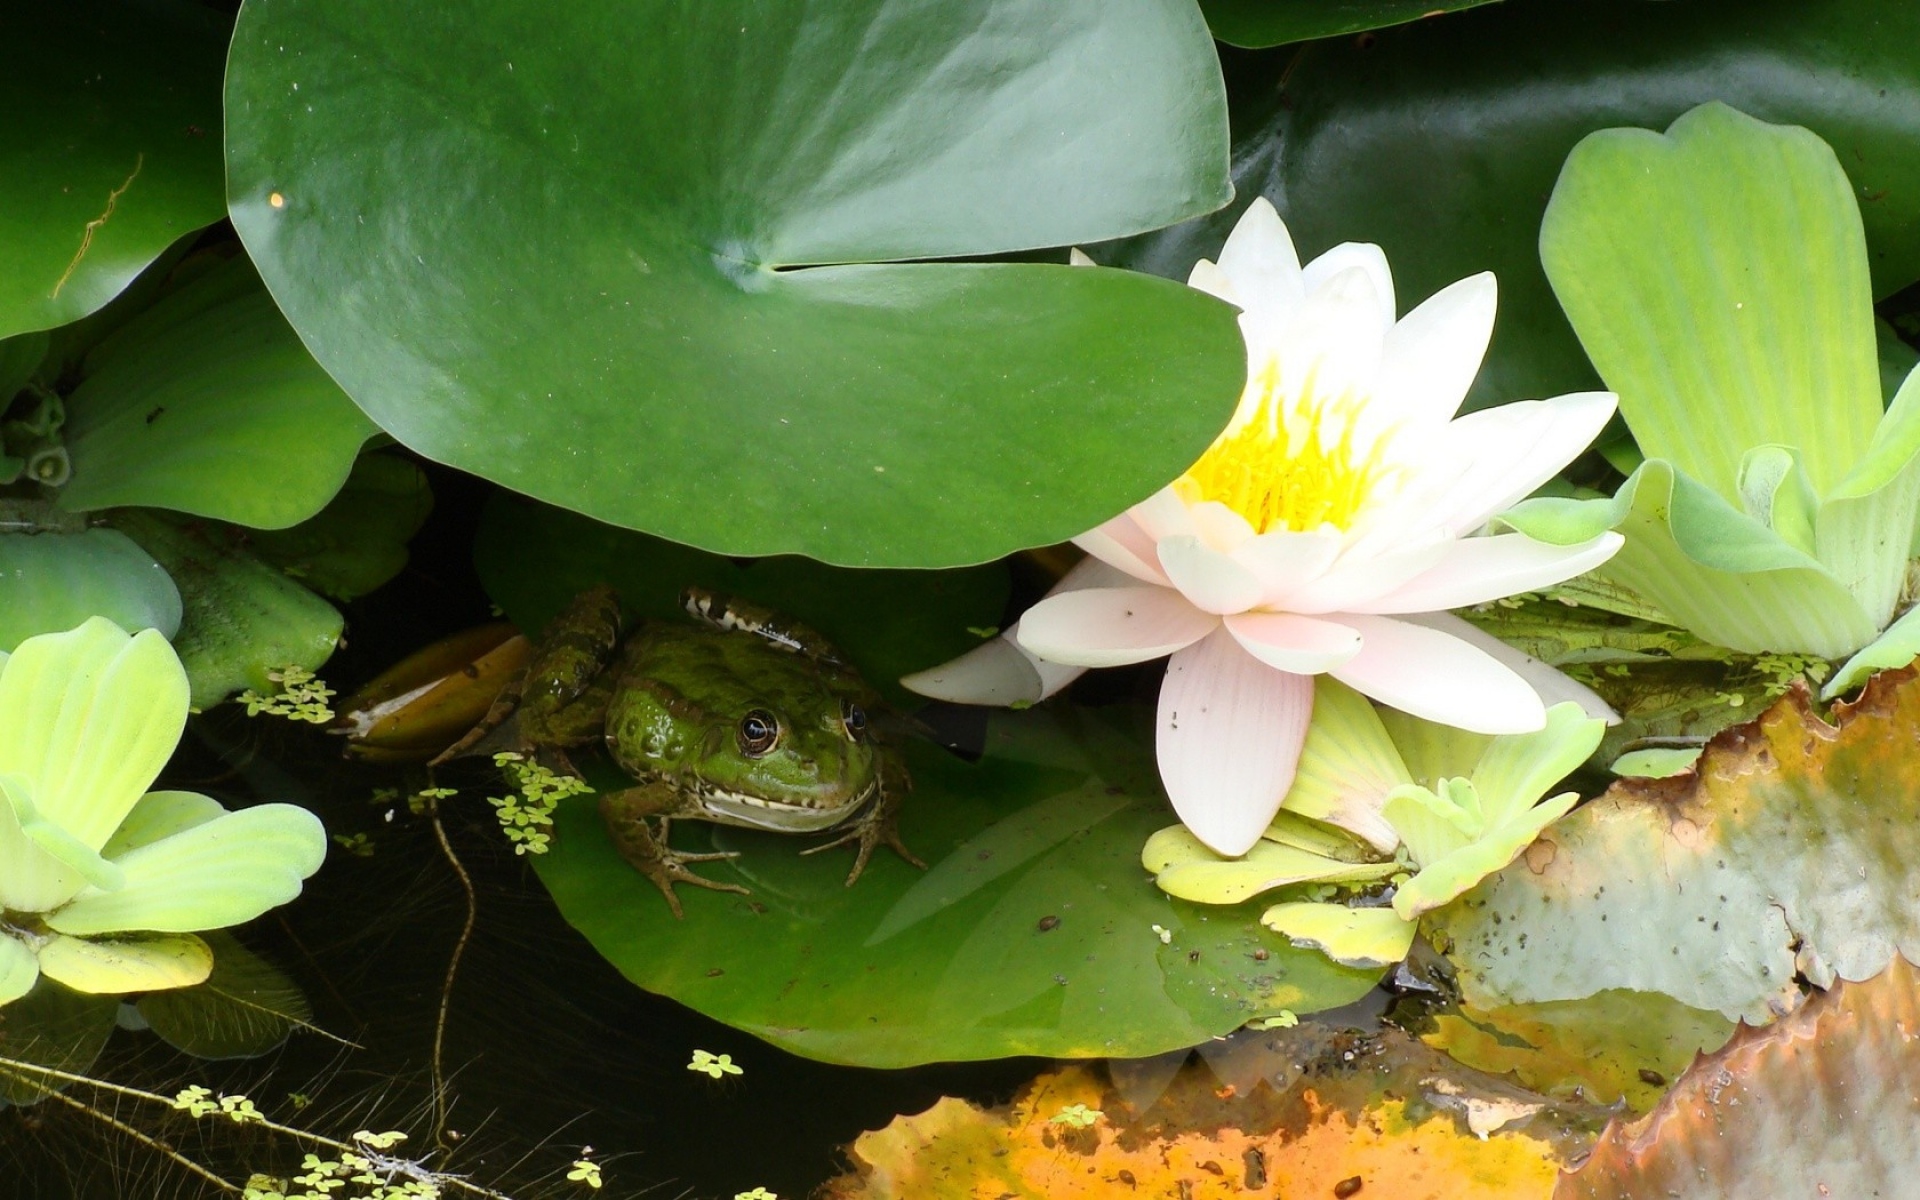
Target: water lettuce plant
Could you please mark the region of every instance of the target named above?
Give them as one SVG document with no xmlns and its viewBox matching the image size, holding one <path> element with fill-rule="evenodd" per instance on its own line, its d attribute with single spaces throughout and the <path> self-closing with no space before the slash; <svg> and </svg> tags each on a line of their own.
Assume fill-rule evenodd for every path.
<svg viewBox="0 0 1920 1200">
<path fill-rule="evenodd" d="M 1214 904 L 1238 903 L 1268 890 L 1309 885 L 1372 883 L 1394 877 L 1389 902 L 1349 905 L 1321 899 L 1290 899 L 1268 908 L 1260 920 L 1300 945 L 1313 945 L 1347 966 L 1381 966 L 1406 956 L 1420 917 L 1451 902 L 1519 856 L 1545 827 L 1566 814 L 1580 798 L 1573 790 L 1541 798 L 1595 751 L 1606 724 L 1570 701 L 1553 705 L 1539 731 L 1488 737 L 1377 709 L 1364 696 L 1330 679 L 1319 679 L 1313 718 L 1287 801 L 1254 849 L 1240 858 L 1217 855 L 1178 825 L 1158 832 L 1146 845 L 1141 859 L 1163 890 L 1183 899 Z M 1357 853 L 1328 826 L 1349 830 L 1372 843 L 1372 853 Z"/>
<path fill-rule="evenodd" d="M 1665 617 L 1709 641 L 1742 652 L 1793 652 L 1849 661 L 1825 684 L 1829 697 L 1855 685 L 1874 667 L 1903 665 L 1920 649 L 1920 622 L 1899 613 L 1920 516 L 1920 375 L 1910 375 L 1883 410 L 1867 249 L 1853 188 L 1830 146 L 1806 129 L 1764 123 L 1717 102 L 1686 112 L 1665 132 L 1614 128 L 1590 135 L 1569 156 L 1541 227 L 1540 248 L 1549 279 L 1590 357 L 1613 390 L 1644 460 L 1611 499 L 1535 498 L 1503 518 L 1511 527 L 1547 541 L 1580 545 L 1608 528 L 1625 533 L 1627 545 L 1598 575 L 1644 598 Z"/>
<path fill-rule="evenodd" d="M 1038 661 L 1084 667 L 1115 666 L 1171 655 L 1160 697 L 1156 738 L 1160 774 L 1177 814 L 1198 839 L 1224 855 L 1244 854 L 1260 839 L 1290 787 L 1312 709 L 1314 676 L 1324 673 L 1406 712 L 1486 734 L 1542 729 L 1547 713 L 1540 688 L 1569 696 L 1573 685 L 1546 672 L 1515 670 L 1516 657 L 1444 611 L 1558 583 L 1601 564 L 1619 548 L 1620 537 L 1604 528 L 1566 546 L 1515 533 L 1471 537 L 1493 517 L 1536 489 L 1589 444 L 1615 410 L 1610 394 L 1576 394 L 1456 416 L 1491 336 L 1496 284 L 1488 273 L 1458 281 L 1397 319 L 1391 273 L 1377 245 L 1343 243 L 1303 266 L 1275 209 L 1257 199 L 1237 224 L 1218 260 L 1196 263 L 1188 282 L 1239 307 L 1248 371 L 1240 406 L 1212 446 L 1170 486 L 1074 540 L 1120 578 L 1051 595 L 1020 617 L 1017 644 Z M 912 684 L 952 700 L 974 697 L 922 678 Z"/>
<path fill-rule="evenodd" d="M 23 997 L 42 975 L 85 993 L 145 992 L 190 985 L 207 977 L 213 961 L 207 943 L 193 934 L 247 921 L 295 897 L 325 856 L 326 836 L 318 819 L 297 805 L 267 804 L 231 812 L 211 797 L 188 791 L 146 790 L 172 753 L 183 728 L 188 706 L 188 679 L 170 645 L 153 629 L 130 635 L 102 617 L 71 631 L 28 638 L 9 656 L 0 655 L 0 1005 Z"/>
</svg>

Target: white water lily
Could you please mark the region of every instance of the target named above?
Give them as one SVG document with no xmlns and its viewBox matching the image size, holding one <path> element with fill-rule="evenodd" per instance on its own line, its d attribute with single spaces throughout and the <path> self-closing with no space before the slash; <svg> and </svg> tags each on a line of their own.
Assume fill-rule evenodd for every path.
<svg viewBox="0 0 1920 1200">
<path fill-rule="evenodd" d="M 1483 273 L 1447 287 L 1398 320 L 1387 260 L 1376 245 L 1341 244 L 1302 268 L 1284 224 L 1266 200 L 1256 200 L 1234 228 L 1217 262 L 1198 262 L 1188 283 L 1240 307 L 1249 379 L 1233 419 L 1202 458 L 1169 487 L 1074 541 L 1113 570 L 1093 584 L 1085 575 L 1024 613 L 1013 637 L 1035 663 L 1101 668 L 1172 656 L 1160 695 L 1157 746 L 1160 774 L 1181 820 L 1212 849 L 1233 856 L 1252 848 L 1288 792 L 1311 713 L 1314 675 L 1324 672 L 1389 705 L 1428 719 L 1483 733 L 1529 732 L 1545 724 L 1545 696 L 1604 708 L 1589 693 L 1443 611 L 1560 583 L 1605 561 L 1621 544 L 1610 532 L 1564 547 L 1515 533 L 1469 536 L 1542 484 L 1590 443 L 1616 407 L 1611 393 L 1580 393 L 1455 416 L 1482 361 L 1495 317 L 1495 279 Z M 908 687 L 944 699 L 986 699 L 989 656 L 1006 665 L 1006 651 L 980 649 L 975 658 L 908 678 Z M 1035 698 L 1065 681 L 1034 666 Z"/>
<path fill-rule="evenodd" d="M 43 974 L 76 990 L 99 993 L 142 992 L 198 983 L 210 972 L 211 951 L 194 933 L 246 921 L 296 896 L 326 855 L 326 833 L 314 815 L 292 804 L 267 804 L 231 812 L 209 797 L 186 791 L 145 791 L 174 751 L 188 710 L 188 680 L 171 646 L 153 629 L 132 636 L 97 616 L 73 631 L 28 638 L 10 656 L 0 653 L 0 1006 L 25 995 Z"/>
</svg>

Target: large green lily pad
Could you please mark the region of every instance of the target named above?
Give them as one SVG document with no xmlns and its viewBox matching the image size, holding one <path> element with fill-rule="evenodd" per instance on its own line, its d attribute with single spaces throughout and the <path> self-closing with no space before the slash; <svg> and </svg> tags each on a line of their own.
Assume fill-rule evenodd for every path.
<svg viewBox="0 0 1920 1200">
<path fill-rule="evenodd" d="M 177 282 L 148 309 L 115 330 L 88 353 L 81 366 L 82 381 L 68 399 L 64 437 L 73 462 L 73 478 L 60 495 L 61 506 L 75 513 L 129 505 L 160 507 L 267 529 L 284 528 L 313 516 L 341 489 L 363 444 L 376 429 L 308 354 L 244 257 L 191 259 L 176 270 Z"/>
<path fill-rule="evenodd" d="M 1920 958 L 1920 764 L 1911 733 L 1920 723 L 1920 679 L 1905 670 L 1875 678 L 1857 704 L 1841 707 L 1837 727 L 1812 714 L 1804 687 L 1791 692 L 1755 722 L 1727 730 L 1712 741 L 1693 776 L 1623 782 L 1546 830 L 1523 857 L 1429 920 L 1429 932 L 1455 962 L 1464 996 L 1477 1007 L 1579 999 L 1613 987 L 1662 992 L 1694 1008 L 1757 1021 L 1799 1003 L 1802 977 L 1822 987 L 1836 978 L 1858 981 L 1881 971 L 1896 951 Z"/>
<path fill-rule="evenodd" d="M 1726 1048 L 1695 1063 L 1658 1107 L 1641 1121 L 1612 1123 L 1581 1168 L 1559 1179 L 1554 1200 L 1638 1200 L 1643 1197 L 1684 1196 L 1692 1200 L 1742 1200 L 1756 1196 L 1891 1197 L 1910 1195 L 1920 1166 L 1920 1050 L 1920 972 L 1897 956 L 1883 973 L 1864 983 L 1841 985 L 1775 1025 L 1743 1029 Z"/>
<path fill-rule="evenodd" d="M 853 888 L 844 887 L 848 851 L 801 858 L 804 840 L 681 822 L 673 832 L 682 849 L 739 850 L 731 862 L 700 864 L 710 877 L 751 887 L 751 897 L 680 887 L 687 919 L 675 921 L 656 889 L 617 855 L 586 796 L 561 806 L 556 849 L 535 863 L 564 916 L 631 980 L 803 1056 L 879 1068 L 1027 1054 L 1063 1057 L 1144 1056 L 1201 1042 L 1279 1010 L 1308 1011 L 1347 1003 L 1369 990 L 1379 973 L 1348 970 L 1262 934 L 1248 912 L 1185 904 L 1161 894 L 1139 865 L 1140 846 L 1168 817 L 1149 754 L 1144 714 L 1043 709 L 994 717 L 985 758 L 970 764 L 922 742 L 906 747 L 916 786 L 903 811 L 902 836 L 931 866 L 923 874 L 882 849 Z"/>
<path fill-rule="evenodd" d="M 1384 27 L 1472 7 L 1491 0 L 1199 0 L 1209 26 L 1217 39 L 1239 47 L 1260 48 Z"/>
<path fill-rule="evenodd" d="M 813 627 L 847 653 L 868 680 L 895 704 L 914 708 L 925 701 L 897 686 L 899 676 L 942 662 L 971 648 L 1002 616 L 1008 593 L 1007 571 L 999 564 L 947 571 L 849 570 L 790 555 L 745 564 L 516 497 L 500 496 L 487 505 L 476 542 L 476 566 L 491 597 L 519 627 L 533 636 L 577 594 L 602 582 L 616 587 L 630 615 L 684 620 L 679 598 L 684 588 L 695 586 L 756 601 Z"/>
<path fill-rule="evenodd" d="M 64 0 L 53 4 L 11 3 L 0 17 L 0 111 L 8 114 L 0 133 L 0 263 L 0 337 L 62 325 L 101 308 L 175 239 L 222 217 L 221 80 L 227 37 L 226 20 L 205 5 L 159 0 L 134 5 L 111 0 Z"/>
<path fill-rule="evenodd" d="M 1835 148 L 1861 201 L 1875 294 L 1884 297 L 1920 277 L 1920 152 L 1912 135 L 1912 114 L 1920 103 L 1920 8 L 1871 0 L 1756 0 L 1741 4 L 1511 0 L 1380 31 L 1374 38 L 1321 41 L 1293 54 L 1250 56 L 1237 64 L 1236 94 L 1250 99 L 1235 109 L 1235 206 L 1094 257 L 1184 278 L 1195 258 L 1215 255 L 1241 209 L 1259 194 L 1276 203 L 1305 256 L 1347 239 L 1380 243 L 1392 265 L 1402 310 L 1458 278 L 1492 269 L 1500 284 L 1500 314 L 1487 360 L 1468 402 L 1469 408 L 1597 386 L 1597 379 L 1547 285 L 1536 245 L 1541 216 L 1567 153 L 1588 132 L 1625 124 L 1660 130 L 1697 104 L 1718 99 L 1769 122 L 1806 125 Z"/>
<path fill-rule="evenodd" d="M 420 453 L 599 518 L 734 555 L 797 552 L 856 566 L 936 566 L 977 561 L 1083 532 L 1189 466 L 1224 422 L 1243 383 L 1244 355 L 1230 308 L 1154 278 L 1036 263 L 925 264 L 903 260 L 990 255 L 1131 234 L 1209 211 L 1229 199 L 1224 94 L 1211 42 L 1192 0 L 1063 5 L 1051 0 L 590 1 L 537 10 L 503 0 L 451 8 L 361 0 L 259 0 L 241 11 L 227 73 L 229 210 L 271 290 L 318 359 L 383 428 Z"/>
<path fill-rule="evenodd" d="M 73 629 L 93 615 L 103 615 L 129 631 L 152 626 L 171 638 L 181 622 L 182 606 L 178 590 L 164 569 L 128 537 L 109 528 L 31 533 L 0 531 L 0 652 L 9 652 L 27 637 Z"/>
</svg>

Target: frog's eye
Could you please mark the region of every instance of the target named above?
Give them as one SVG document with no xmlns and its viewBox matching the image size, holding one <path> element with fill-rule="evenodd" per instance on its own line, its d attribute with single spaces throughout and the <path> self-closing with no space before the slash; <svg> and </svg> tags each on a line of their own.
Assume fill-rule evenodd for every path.
<svg viewBox="0 0 1920 1200">
<path fill-rule="evenodd" d="M 850 739 L 857 742 L 865 740 L 868 727 L 868 720 L 863 708 L 856 703 L 846 702 L 843 708 L 843 723 L 847 734 Z"/>
<path fill-rule="evenodd" d="M 752 709 L 740 721 L 737 732 L 739 747 L 746 756 L 753 758 L 761 757 L 772 751 L 779 741 L 780 727 L 777 718 L 771 713 L 763 709 Z"/>
</svg>

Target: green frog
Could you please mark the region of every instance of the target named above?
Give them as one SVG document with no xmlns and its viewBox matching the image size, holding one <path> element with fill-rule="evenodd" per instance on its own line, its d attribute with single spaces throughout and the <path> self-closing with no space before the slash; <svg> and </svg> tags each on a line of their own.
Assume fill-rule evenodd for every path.
<svg viewBox="0 0 1920 1200">
<path fill-rule="evenodd" d="M 463 752 L 513 714 L 520 747 L 578 776 L 565 751 L 600 740 L 634 785 L 601 795 L 599 809 L 619 853 L 659 887 L 676 917 L 682 914 L 675 883 L 746 894 L 747 888 L 703 878 L 686 864 L 735 856 L 672 851 L 667 838 L 672 819 L 690 819 L 785 833 L 839 832 L 839 836 L 805 854 L 853 843 L 856 857 L 846 885 L 858 880 L 876 846 L 884 843 L 909 863 L 925 867 L 901 842 L 897 828 L 899 801 L 912 784 L 898 752 L 878 737 L 871 718 L 882 701 L 837 650 L 811 629 L 748 603 L 690 588 L 682 602 L 695 623 L 648 620 L 626 633 L 616 592 L 602 585 L 582 594 L 548 627 L 518 683 L 510 686 L 481 725 L 441 758 Z"/>
</svg>

